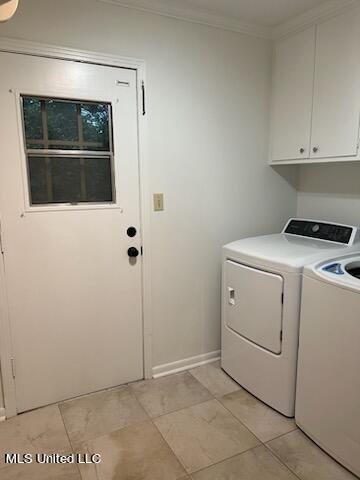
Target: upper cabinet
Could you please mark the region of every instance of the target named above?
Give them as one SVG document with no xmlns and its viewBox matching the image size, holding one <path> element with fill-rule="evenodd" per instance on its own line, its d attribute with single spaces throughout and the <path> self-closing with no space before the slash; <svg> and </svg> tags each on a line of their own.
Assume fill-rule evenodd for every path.
<svg viewBox="0 0 360 480">
<path fill-rule="evenodd" d="M 339 160 L 359 160 L 360 77 L 359 73 L 360 61 L 360 9 L 355 9 L 344 13 L 279 42 L 275 47 L 274 62 L 270 158 L 271 162 L 302 163 Z"/>
<path fill-rule="evenodd" d="M 360 58 L 360 17 L 352 11 L 334 18 L 317 26 L 315 74 L 313 109 L 312 136 L 311 138 L 312 148 L 311 156 L 315 158 L 357 156 L 359 129 L 359 97 L 360 85 L 358 71 L 358 66 Z"/>
<path fill-rule="evenodd" d="M 274 55 L 274 75 L 272 126 L 272 143 L 271 148 L 273 160 L 301 159 L 309 156 L 311 135 L 311 124 L 313 97 L 315 48 L 315 26 L 278 44 Z"/>
</svg>

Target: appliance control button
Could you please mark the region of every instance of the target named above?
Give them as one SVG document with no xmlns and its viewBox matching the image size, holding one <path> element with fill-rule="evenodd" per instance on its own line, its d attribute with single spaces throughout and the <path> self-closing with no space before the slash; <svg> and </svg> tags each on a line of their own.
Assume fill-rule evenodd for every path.
<svg viewBox="0 0 360 480">
<path fill-rule="evenodd" d="M 315 224 L 312 228 L 312 232 L 315 233 L 316 233 L 320 230 L 320 226 L 317 224 Z"/>
</svg>

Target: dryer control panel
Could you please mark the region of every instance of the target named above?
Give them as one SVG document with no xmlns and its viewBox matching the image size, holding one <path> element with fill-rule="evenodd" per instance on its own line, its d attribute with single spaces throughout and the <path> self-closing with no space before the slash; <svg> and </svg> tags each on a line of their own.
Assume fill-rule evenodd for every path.
<svg viewBox="0 0 360 480">
<path fill-rule="evenodd" d="M 322 222 L 317 222 L 312 220 L 296 219 L 290 219 L 283 231 L 283 233 L 329 241 L 339 243 L 346 245 L 353 245 L 357 229 L 356 227 Z"/>
</svg>

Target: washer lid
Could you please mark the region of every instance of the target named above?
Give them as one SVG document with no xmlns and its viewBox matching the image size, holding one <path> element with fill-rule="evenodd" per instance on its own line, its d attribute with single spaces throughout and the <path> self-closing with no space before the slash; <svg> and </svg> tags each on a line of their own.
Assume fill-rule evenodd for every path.
<svg viewBox="0 0 360 480">
<path fill-rule="evenodd" d="M 348 288 L 354 291 L 360 292 L 360 252 L 358 252 L 318 262 L 307 267 L 304 272 L 306 276 L 318 279 L 334 284 L 343 288 Z"/>
<path fill-rule="evenodd" d="M 282 233 L 277 234 L 248 238 L 233 242 L 223 247 L 224 255 L 230 259 L 248 264 L 277 270 L 287 272 L 301 272 L 304 266 L 323 259 L 346 255 L 353 247 L 316 239 Z"/>
</svg>

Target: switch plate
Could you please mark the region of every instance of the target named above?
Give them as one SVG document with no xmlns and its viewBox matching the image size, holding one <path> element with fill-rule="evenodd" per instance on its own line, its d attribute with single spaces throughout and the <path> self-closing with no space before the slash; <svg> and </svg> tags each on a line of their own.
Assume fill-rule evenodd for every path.
<svg viewBox="0 0 360 480">
<path fill-rule="evenodd" d="M 154 205 L 154 211 L 163 211 L 164 209 L 164 198 L 163 193 L 156 193 L 153 195 Z"/>
</svg>

